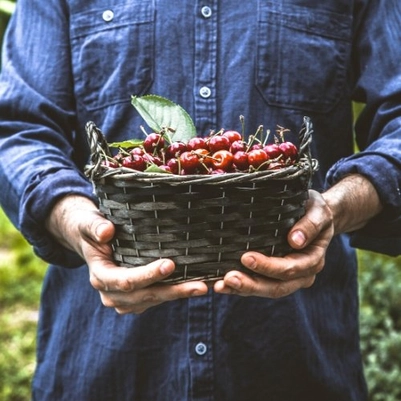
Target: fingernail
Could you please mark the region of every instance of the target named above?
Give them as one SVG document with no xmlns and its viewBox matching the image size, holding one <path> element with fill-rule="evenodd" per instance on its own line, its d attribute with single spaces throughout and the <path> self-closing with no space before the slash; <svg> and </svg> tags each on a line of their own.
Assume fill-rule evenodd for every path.
<svg viewBox="0 0 401 401">
<path fill-rule="evenodd" d="M 95 230 L 95 234 L 98 239 L 101 238 L 102 234 L 104 228 L 107 227 L 107 223 L 102 223 L 98 224 Z"/>
<path fill-rule="evenodd" d="M 241 288 L 242 284 L 241 280 L 237 277 L 235 276 L 233 276 L 229 278 L 228 281 L 229 286 L 237 290 L 239 290 Z"/>
<path fill-rule="evenodd" d="M 163 262 L 159 268 L 162 275 L 167 275 L 171 273 L 173 269 L 173 267 L 169 261 L 163 261 Z"/>
<path fill-rule="evenodd" d="M 243 258 L 243 264 L 248 268 L 252 269 L 256 267 L 256 261 L 254 257 L 252 256 L 247 256 Z"/>
<path fill-rule="evenodd" d="M 204 293 L 198 289 L 193 289 L 190 294 L 192 296 L 190 297 L 195 297 L 203 295 Z"/>
<path fill-rule="evenodd" d="M 291 234 L 291 239 L 298 247 L 302 247 L 305 243 L 306 242 L 306 238 L 303 232 L 298 230 Z"/>
</svg>

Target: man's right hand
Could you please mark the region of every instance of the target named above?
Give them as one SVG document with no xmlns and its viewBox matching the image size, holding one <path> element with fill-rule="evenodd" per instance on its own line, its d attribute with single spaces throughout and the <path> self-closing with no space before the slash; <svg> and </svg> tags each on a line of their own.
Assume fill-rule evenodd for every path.
<svg viewBox="0 0 401 401">
<path fill-rule="evenodd" d="M 63 246 L 78 253 L 86 262 L 89 268 L 91 285 L 99 291 L 102 303 L 107 307 L 113 308 L 120 314 L 135 313 L 141 313 L 153 306 L 177 299 L 205 295 L 209 289 L 204 282 L 197 281 L 171 285 L 165 284 L 160 284 L 160 281 L 170 275 L 175 269 L 173 261 L 166 259 L 157 260 L 147 265 L 134 268 L 119 267 L 114 263 L 110 243 L 114 234 L 114 225 L 102 216 L 95 205 L 90 199 L 81 196 L 69 195 L 59 200 L 53 208 L 46 222 L 46 227 Z"/>
</svg>

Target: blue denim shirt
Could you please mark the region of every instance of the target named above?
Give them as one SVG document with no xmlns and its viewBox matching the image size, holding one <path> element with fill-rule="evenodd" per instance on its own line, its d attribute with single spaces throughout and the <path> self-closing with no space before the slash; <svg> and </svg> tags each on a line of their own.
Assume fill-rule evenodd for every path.
<svg viewBox="0 0 401 401">
<path fill-rule="evenodd" d="M 121 316 L 101 305 L 97 292 L 89 285 L 87 268 L 79 257 L 59 246 L 46 232 L 43 220 L 58 197 L 73 193 L 92 197 L 92 188 L 82 172 L 89 155 L 84 126 L 89 119 L 96 123 L 111 141 L 141 136 L 141 119 L 130 104 L 130 96 L 151 93 L 162 95 L 183 106 L 194 119 L 199 135 L 220 127 L 240 129 L 239 115 L 245 115 L 246 132 L 253 133 L 261 123 L 267 129 L 275 130 L 277 124 L 290 128 L 292 134 L 287 138 L 295 142 L 305 114 L 314 122 L 313 155 L 321 164 L 313 185 L 319 191 L 353 171 L 367 176 L 377 188 L 385 210 L 365 228 L 351 235 L 352 244 L 396 255 L 401 250 L 401 31 L 399 27 L 401 8 L 399 0 L 380 2 L 365 0 L 221 0 L 189 1 L 147 0 L 56 0 L 38 1 L 18 0 L 16 12 L 11 22 L 4 47 L 0 85 L 0 151 L 1 205 L 33 246 L 36 252 L 51 264 L 44 283 L 38 334 L 38 362 L 33 385 L 34 399 L 42 401 L 170 400 L 262 401 L 359 401 L 367 399 L 359 350 L 356 258 L 345 235 L 334 238 L 328 252 L 326 265 L 311 288 L 277 300 L 210 294 L 200 298 L 170 302 L 137 316 Z M 356 140 L 361 152 L 354 154 L 352 99 L 368 104 L 356 126 Z"/>
</svg>

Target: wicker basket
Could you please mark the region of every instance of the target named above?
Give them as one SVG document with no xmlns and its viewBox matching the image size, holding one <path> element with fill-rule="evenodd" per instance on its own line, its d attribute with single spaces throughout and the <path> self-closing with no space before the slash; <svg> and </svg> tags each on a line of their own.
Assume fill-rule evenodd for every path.
<svg viewBox="0 0 401 401">
<path fill-rule="evenodd" d="M 175 283 L 193 280 L 214 280 L 222 277 L 227 272 L 234 269 L 243 270 L 240 260 L 241 255 L 250 249 L 269 255 L 281 256 L 292 251 L 286 240 L 287 232 L 305 212 L 304 205 L 307 198 L 313 172 L 317 169 L 317 161 L 311 158 L 309 146 L 311 141 L 312 125 L 309 118 L 305 117 L 303 126 L 300 132 L 300 158 L 297 164 L 277 170 L 271 170 L 249 173 L 238 173 L 207 175 L 179 175 L 137 172 L 124 168 L 109 168 L 102 165 L 105 155 L 112 155 L 101 132 L 91 121 L 86 125 L 91 151 L 91 164 L 86 167 L 86 175 L 92 180 L 100 205 L 100 211 L 116 226 L 116 234 L 112 244 L 116 263 L 121 266 L 134 267 L 147 264 L 159 258 L 170 258 L 176 263 L 176 271 L 163 282 Z"/>
</svg>

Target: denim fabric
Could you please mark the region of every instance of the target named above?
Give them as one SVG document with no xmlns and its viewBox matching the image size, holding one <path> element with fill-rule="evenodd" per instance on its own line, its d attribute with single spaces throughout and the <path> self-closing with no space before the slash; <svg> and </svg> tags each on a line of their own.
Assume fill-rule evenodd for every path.
<svg viewBox="0 0 401 401">
<path fill-rule="evenodd" d="M 366 175 L 378 189 L 385 210 L 364 229 L 352 235 L 353 245 L 399 255 L 401 247 L 401 51 L 401 6 L 399 0 L 376 2 L 365 0 L 220 0 L 193 1 L 139 0 L 102 1 L 98 0 L 19 0 L 5 42 L 0 80 L 0 153 L 1 205 L 41 257 L 52 263 L 44 284 L 38 338 L 38 363 L 33 384 L 35 401 L 184 400 L 362 401 L 367 398 L 359 351 L 356 258 L 345 236 L 336 237 L 328 250 L 327 263 L 313 287 L 279 300 L 234 297 L 213 294 L 197 299 L 181 300 L 154 308 L 139 316 L 120 316 L 102 306 L 97 293 L 89 284 L 87 268 L 78 257 L 55 243 L 42 224 L 50 208 L 58 198 L 71 193 L 92 197 L 92 187 L 82 173 L 89 156 L 84 124 L 92 119 L 112 141 L 142 136 L 141 119 L 130 104 L 130 96 L 151 93 L 162 95 L 183 106 L 193 118 L 200 136 L 220 127 L 241 129 L 239 116 L 244 114 L 246 131 L 253 134 L 260 124 L 274 132 L 278 124 L 292 130 L 287 139 L 295 142 L 305 114 L 314 122 L 312 153 L 321 163 L 313 184 L 318 191 L 353 171 Z M 354 155 L 352 100 L 368 103 L 356 127 L 356 139 L 361 152 Z"/>
</svg>

